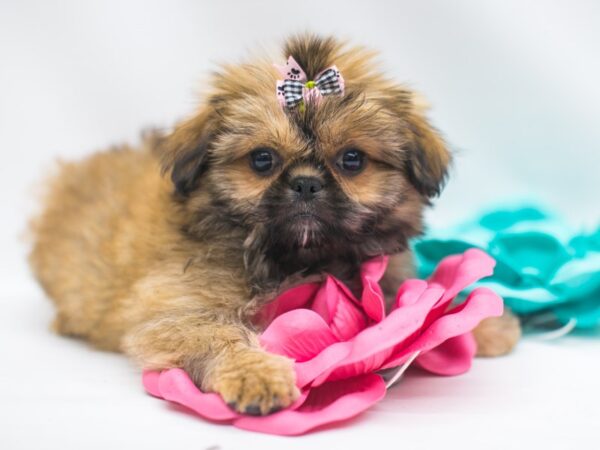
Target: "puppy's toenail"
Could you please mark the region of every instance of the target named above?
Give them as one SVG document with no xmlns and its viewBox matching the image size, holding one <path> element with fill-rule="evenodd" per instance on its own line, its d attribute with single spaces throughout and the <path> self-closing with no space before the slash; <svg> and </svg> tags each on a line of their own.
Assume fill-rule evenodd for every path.
<svg viewBox="0 0 600 450">
<path fill-rule="evenodd" d="M 261 410 L 259 405 L 250 405 L 246 407 L 245 412 L 246 414 L 254 416 L 258 416 L 262 415 Z"/>
<path fill-rule="evenodd" d="M 268 414 L 272 414 L 278 412 L 282 409 L 282 407 L 277 405 L 278 406 L 273 406 L 268 412 Z"/>
</svg>

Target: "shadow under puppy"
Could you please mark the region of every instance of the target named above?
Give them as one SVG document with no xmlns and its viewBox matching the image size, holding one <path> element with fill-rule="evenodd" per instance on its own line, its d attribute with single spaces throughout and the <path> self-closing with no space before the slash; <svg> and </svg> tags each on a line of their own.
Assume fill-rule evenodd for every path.
<svg viewBox="0 0 600 450">
<path fill-rule="evenodd" d="M 257 309 L 280 291 L 307 278 L 329 272 L 353 286 L 360 262 L 381 254 L 393 255 L 382 283 L 390 294 L 413 272 L 407 241 L 422 232 L 422 210 L 442 187 L 451 157 L 442 139 L 428 122 L 411 91 L 390 81 L 374 69 L 373 54 L 361 48 L 348 48 L 333 39 L 304 35 L 291 38 L 285 45 L 284 56 L 293 56 L 310 80 L 335 63 L 345 81 L 345 92 L 289 108 L 280 106 L 275 90 L 279 72 L 266 60 L 223 67 L 212 79 L 211 90 L 195 115 L 178 125 L 170 135 L 148 135 L 140 149 L 121 147 L 94 155 L 81 162 L 64 164 L 49 186 L 43 213 L 33 222 L 35 243 L 29 260 L 38 279 L 57 307 L 55 329 L 62 334 L 85 338 L 99 348 L 123 351 L 150 370 L 182 366 L 202 389 L 217 392 L 239 411 L 263 415 L 288 405 L 298 396 L 291 360 L 261 350 L 251 319 Z M 507 315 L 499 321 L 484 323 L 476 333 L 485 355 L 508 352 L 519 336 L 519 325 Z"/>
</svg>

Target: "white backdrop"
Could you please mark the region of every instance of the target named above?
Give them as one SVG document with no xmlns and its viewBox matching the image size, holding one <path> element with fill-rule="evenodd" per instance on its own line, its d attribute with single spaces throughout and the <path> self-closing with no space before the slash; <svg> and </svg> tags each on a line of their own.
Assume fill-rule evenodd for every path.
<svg viewBox="0 0 600 450">
<path fill-rule="evenodd" d="M 433 106 L 431 116 L 458 154 L 450 183 L 430 215 L 430 222 L 442 226 L 498 199 L 527 196 L 551 204 L 577 224 L 592 224 L 599 219 L 600 169 L 600 3 L 593 1 L 363 1 L 347 0 L 297 1 L 64 1 L 0 0 L 0 279 L 2 283 L 0 327 L 0 448 L 32 448 L 36 437 L 48 448 L 63 443 L 82 446 L 88 436 L 95 434 L 100 446 L 113 440 L 166 448 L 169 435 L 155 428 L 165 420 L 176 441 L 201 449 L 217 443 L 233 449 L 259 442 L 261 448 L 297 442 L 316 444 L 351 441 L 357 444 L 391 442 L 410 448 L 434 445 L 444 434 L 429 433 L 428 425 L 455 435 L 469 432 L 462 419 L 482 425 L 472 444 L 489 443 L 484 431 L 498 421 L 502 424 L 501 437 L 490 441 L 506 448 L 521 423 L 534 422 L 529 440 L 543 439 L 544 424 L 555 425 L 551 446 L 586 438 L 585 425 L 598 416 L 597 402 L 587 394 L 588 387 L 598 397 L 596 383 L 576 370 L 578 387 L 565 390 L 567 373 L 560 367 L 589 363 L 586 352 L 598 351 L 597 341 L 567 340 L 559 344 L 525 343 L 516 355 L 505 360 L 480 362 L 471 374 L 462 379 L 423 381 L 415 377 L 362 423 L 300 441 L 269 440 L 236 432 L 221 439 L 222 430 L 178 414 L 143 396 L 136 373 L 121 357 L 93 353 L 78 344 L 51 336 L 45 328 L 51 316 L 50 307 L 28 275 L 24 257 L 26 248 L 19 237 L 34 206 L 33 191 L 56 158 L 78 158 L 116 142 L 136 142 L 141 127 L 170 125 L 193 109 L 199 79 L 219 61 L 234 61 L 257 47 L 274 48 L 289 33 L 307 30 L 336 35 L 380 50 L 389 73 L 425 94 Z M 587 415 L 575 417 L 560 431 L 561 415 L 554 416 L 543 404 L 549 390 L 562 409 L 577 400 Z M 437 383 L 430 397 L 400 401 L 411 385 L 418 392 L 427 392 L 428 383 Z M 47 387 L 39 392 L 26 392 L 25 384 L 37 381 L 42 373 Z M 535 374 L 547 381 L 531 380 L 531 359 L 541 358 Z M 57 371 L 64 366 L 71 367 L 73 378 L 66 383 Z M 558 363 L 549 349 L 564 350 Z M 518 384 L 526 367 L 529 384 Z M 493 392 L 494 383 L 501 383 L 502 395 Z M 490 408 L 489 422 L 479 417 Z M 404 414 L 394 416 L 397 405 Z M 512 423 L 505 414 L 515 414 Z M 142 424 L 153 424 L 149 432 Z"/>
</svg>

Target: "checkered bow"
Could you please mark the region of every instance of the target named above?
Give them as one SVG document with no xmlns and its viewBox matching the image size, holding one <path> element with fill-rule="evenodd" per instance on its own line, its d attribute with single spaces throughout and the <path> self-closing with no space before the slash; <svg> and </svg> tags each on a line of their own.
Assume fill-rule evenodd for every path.
<svg viewBox="0 0 600 450">
<path fill-rule="evenodd" d="M 314 80 L 308 80 L 305 73 L 291 55 L 285 66 L 274 65 L 285 79 L 278 80 L 276 90 L 278 99 L 283 108 L 292 108 L 300 104 L 312 101 L 318 103 L 323 96 L 335 94 L 343 94 L 344 90 L 344 80 L 336 66 L 332 66 L 319 73 Z"/>
</svg>

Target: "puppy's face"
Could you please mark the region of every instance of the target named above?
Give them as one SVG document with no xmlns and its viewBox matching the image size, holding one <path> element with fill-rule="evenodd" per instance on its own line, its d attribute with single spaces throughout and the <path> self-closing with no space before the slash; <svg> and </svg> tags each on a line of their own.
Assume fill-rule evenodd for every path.
<svg viewBox="0 0 600 450">
<path fill-rule="evenodd" d="M 408 238 L 421 232 L 421 209 L 428 198 L 437 193 L 445 176 L 449 156 L 441 139 L 420 114 L 409 91 L 394 85 L 373 72 L 369 56 L 356 50 L 345 52 L 333 41 L 308 37 L 291 40 L 286 49 L 305 69 L 309 78 L 335 63 L 347 82 L 344 96 L 326 96 L 318 104 L 308 103 L 305 108 L 282 109 L 275 96 L 276 71 L 265 63 L 228 67 L 214 79 L 214 92 L 198 115 L 180 125 L 166 141 L 166 158 L 177 190 L 190 209 L 205 212 L 210 209 L 224 221 L 247 229 L 247 264 L 276 278 L 298 271 L 317 269 L 337 258 L 356 263 L 373 256 L 398 252 L 406 248 Z"/>
</svg>

